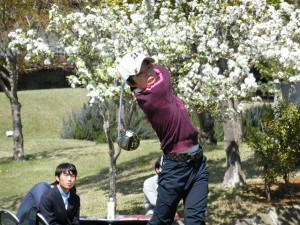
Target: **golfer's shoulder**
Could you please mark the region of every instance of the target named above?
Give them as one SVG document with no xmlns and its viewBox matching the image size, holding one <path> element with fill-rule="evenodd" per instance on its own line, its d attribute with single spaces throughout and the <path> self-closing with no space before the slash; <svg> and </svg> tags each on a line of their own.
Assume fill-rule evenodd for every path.
<svg viewBox="0 0 300 225">
<path fill-rule="evenodd" d="M 164 75 L 170 75 L 170 72 L 168 68 L 162 65 L 154 65 L 154 68 L 156 72 L 159 72 L 163 74 Z"/>
</svg>

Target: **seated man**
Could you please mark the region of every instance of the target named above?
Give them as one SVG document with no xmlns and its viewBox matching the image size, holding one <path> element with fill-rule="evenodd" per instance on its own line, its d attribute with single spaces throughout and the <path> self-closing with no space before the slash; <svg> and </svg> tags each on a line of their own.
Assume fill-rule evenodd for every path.
<svg viewBox="0 0 300 225">
<path fill-rule="evenodd" d="M 17 211 L 17 213 L 16 215 L 18 218 L 20 220 L 23 213 L 27 211 L 28 209 L 33 208 L 37 209 L 38 211 L 38 206 L 40 202 L 41 197 L 44 193 L 45 192 L 51 188 L 51 185 L 45 182 L 39 182 L 32 187 L 24 197 L 21 202 Z"/>
<path fill-rule="evenodd" d="M 74 187 L 77 175 L 77 171 L 76 167 L 72 164 L 68 163 L 63 163 L 58 165 L 55 172 L 55 176 L 57 183 L 54 187 L 45 192 L 42 196 L 40 201 L 39 208 L 40 213 L 42 214 L 50 225 L 79 225 L 80 223 L 79 219 L 80 203 L 80 199 L 78 195 L 74 191 L 70 191 L 72 187 Z"/>
<path fill-rule="evenodd" d="M 38 207 L 40 202 L 41 196 L 48 190 L 58 184 L 57 180 L 56 182 L 55 180 L 54 182 L 50 184 L 46 182 L 40 182 L 34 185 L 27 193 L 22 200 L 18 208 L 16 216 L 17 216 L 19 220 L 21 220 L 23 213 L 28 213 L 30 208 L 31 210 L 32 208 L 36 209 L 38 212 L 39 208 Z M 76 194 L 76 189 L 74 185 L 71 190 L 72 192 L 73 190 Z"/>
<path fill-rule="evenodd" d="M 154 168 L 156 173 L 155 175 L 150 177 L 145 180 L 143 185 L 144 199 L 144 203 L 146 211 L 146 216 L 151 216 L 153 215 L 153 211 L 155 207 L 157 198 L 158 177 L 158 175 L 159 171 L 160 173 L 161 157 L 159 157 L 159 158 L 155 163 L 155 164 Z"/>
</svg>

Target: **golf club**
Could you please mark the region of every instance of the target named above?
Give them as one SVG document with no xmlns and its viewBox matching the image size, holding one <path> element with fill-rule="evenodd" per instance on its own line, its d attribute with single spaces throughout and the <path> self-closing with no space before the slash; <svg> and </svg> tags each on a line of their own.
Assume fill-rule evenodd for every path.
<svg viewBox="0 0 300 225">
<path fill-rule="evenodd" d="M 121 133 L 121 118 L 122 104 L 123 94 L 125 83 L 126 82 L 122 81 L 120 97 L 119 105 L 118 122 L 118 140 L 117 142 L 120 148 L 125 150 L 127 151 L 131 151 L 136 150 L 139 146 L 140 141 L 138 135 L 132 131 L 131 130 L 123 131 Z"/>
</svg>

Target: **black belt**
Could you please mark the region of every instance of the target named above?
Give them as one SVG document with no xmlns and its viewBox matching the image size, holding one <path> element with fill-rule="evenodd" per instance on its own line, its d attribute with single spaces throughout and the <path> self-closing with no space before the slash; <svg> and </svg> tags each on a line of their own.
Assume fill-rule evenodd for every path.
<svg viewBox="0 0 300 225">
<path fill-rule="evenodd" d="M 167 160 L 178 161 L 190 163 L 195 161 L 203 156 L 203 151 L 202 150 L 192 153 L 171 153 L 166 156 Z"/>
</svg>

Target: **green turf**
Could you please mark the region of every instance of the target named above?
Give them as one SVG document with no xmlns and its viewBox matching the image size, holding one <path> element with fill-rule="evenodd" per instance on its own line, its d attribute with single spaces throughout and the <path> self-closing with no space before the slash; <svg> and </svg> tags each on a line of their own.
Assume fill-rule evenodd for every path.
<svg viewBox="0 0 300 225">
<path fill-rule="evenodd" d="M 108 166 L 109 160 L 107 144 L 95 144 L 94 142 L 73 140 L 65 140 L 58 138 L 62 125 L 62 118 L 67 116 L 70 110 L 81 108 L 86 100 L 86 89 L 51 89 L 49 90 L 22 91 L 18 93 L 22 108 L 21 112 L 24 136 L 25 161 L 12 161 L 12 138 L 5 136 L 5 131 L 11 130 L 11 115 L 9 102 L 4 93 L 0 93 L 0 207 L 9 209 L 15 212 L 22 198 L 32 185 L 39 181 L 54 182 L 54 170 L 59 163 L 67 161 L 76 164 L 78 171 L 78 176 L 76 186 L 81 199 L 81 216 L 105 217 L 109 186 L 108 177 Z M 245 187 L 229 190 L 223 190 L 221 186 L 226 166 L 225 153 L 222 142 L 216 146 L 204 146 L 204 152 L 208 159 L 207 164 L 210 174 L 210 189 L 207 216 L 207 224 L 230 224 L 233 218 L 237 218 L 251 216 L 262 204 L 250 196 L 254 193 L 245 191 Z M 142 189 L 143 181 L 148 177 L 154 174 L 153 166 L 160 153 L 158 140 L 141 140 L 141 144 L 138 150 L 130 152 L 122 151 L 117 163 L 117 214 L 144 214 Z M 241 144 L 242 167 L 247 177 L 247 181 L 256 179 L 258 175 L 257 170 L 254 165 L 253 154 L 245 144 Z M 183 216 L 182 203 L 180 203 L 178 210 L 180 216 Z"/>
</svg>

